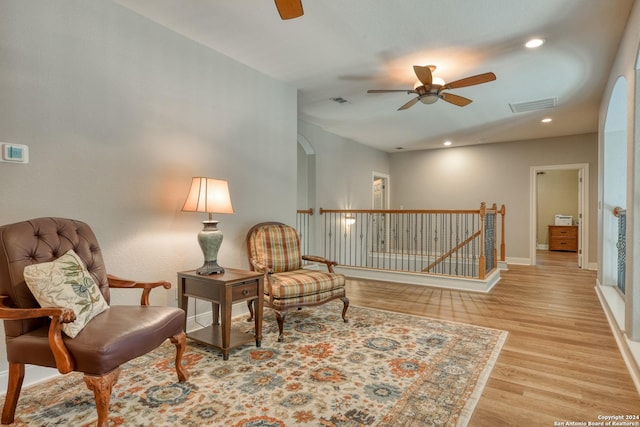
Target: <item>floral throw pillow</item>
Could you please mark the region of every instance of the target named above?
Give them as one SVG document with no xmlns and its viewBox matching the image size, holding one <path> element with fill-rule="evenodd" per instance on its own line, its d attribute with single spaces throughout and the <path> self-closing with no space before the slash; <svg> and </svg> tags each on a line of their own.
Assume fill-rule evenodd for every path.
<svg viewBox="0 0 640 427">
<path fill-rule="evenodd" d="M 59 258 L 51 262 L 30 265 L 24 268 L 24 276 L 26 283 L 41 307 L 59 307 L 72 309 L 76 316 L 75 322 L 61 324 L 61 330 L 70 337 L 74 338 L 92 318 L 109 308 L 98 286 L 86 269 L 81 258 L 72 250 L 71 250 Z"/>
</svg>

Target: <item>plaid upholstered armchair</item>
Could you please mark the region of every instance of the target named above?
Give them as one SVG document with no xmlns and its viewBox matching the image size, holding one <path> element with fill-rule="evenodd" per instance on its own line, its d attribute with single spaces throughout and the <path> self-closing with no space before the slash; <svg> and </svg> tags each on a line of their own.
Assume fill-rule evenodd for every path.
<svg viewBox="0 0 640 427">
<path fill-rule="evenodd" d="M 307 306 L 316 306 L 338 298 L 342 300 L 344 305 L 342 316 L 344 322 L 348 322 L 346 314 L 349 305 L 349 301 L 345 293 L 345 277 L 334 272 L 333 266 L 337 264 L 322 257 L 301 255 L 299 234 L 293 227 L 277 222 L 265 222 L 253 226 L 247 234 L 246 241 L 249 262 L 254 270 L 265 274 L 265 304 L 275 310 L 279 331 L 278 341 L 283 341 L 283 330 L 286 311 L 293 308 L 301 308 Z M 302 260 L 325 264 L 328 271 L 304 269 L 302 265 Z M 252 305 L 248 306 L 253 319 Z"/>
</svg>

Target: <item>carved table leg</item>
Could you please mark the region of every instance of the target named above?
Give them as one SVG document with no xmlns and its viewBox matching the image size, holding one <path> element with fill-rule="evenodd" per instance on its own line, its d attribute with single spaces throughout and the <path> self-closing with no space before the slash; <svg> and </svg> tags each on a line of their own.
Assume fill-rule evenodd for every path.
<svg viewBox="0 0 640 427">
<path fill-rule="evenodd" d="M 90 390 L 94 392 L 98 417 L 97 427 L 109 427 L 108 417 L 111 393 L 113 385 L 115 385 L 118 379 L 121 369 L 118 367 L 112 371 L 101 376 L 84 375 L 85 382 Z"/>
</svg>

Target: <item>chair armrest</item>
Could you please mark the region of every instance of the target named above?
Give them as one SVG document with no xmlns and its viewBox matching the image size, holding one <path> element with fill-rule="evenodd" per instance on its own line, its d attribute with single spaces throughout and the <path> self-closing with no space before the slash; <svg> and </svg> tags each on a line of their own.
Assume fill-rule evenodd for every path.
<svg viewBox="0 0 640 427">
<path fill-rule="evenodd" d="M 75 315 L 73 310 L 57 307 L 16 308 L 5 305 L 9 299 L 9 297 L 5 295 L 0 295 L 0 319 L 7 320 L 22 320 L 33 319 L 43 317 L 56 317 L 60 318 L 62 323 L 69 323 L 75 320 Z"/>
<path fill-rule="evenodd" d="M 72 372 L 75 366 L 75 362 L 65 345 L 62 336 L 60 324 L 73 322 L 76 318 L 75 313 L 70 309 L 55 307 L 29 308 L 15 308 L 7 306 L 8 296 L 2 295 L 0 298 L 0 319 L 11 320 L 22 320 L 33 319 L 41 317 L 50 317 L 51 319 L 48 336 L 49 345 L 56 361 L 56 367 L 61 374 Z"/>
<path fill-rule="evenodd" d="M 271 268 L 259 262 L 252 258 L 250 258 L 250 262 L 254 270 L 263 274 L 264 276 L 264 292 L 270 296 L 270 298 L 274 298 L 271 291 L 271 287 L 270 276 L 273 272 Z"/>
<path fill-rule="evenodd" d="M 168 281 L 148 282 L 138 282 L 126 279 L 123 279 L 109 274 L 107 275 L 108 283 L 110 288 L 139 288 L 143 289 L 141 297 L 140 305 L 150 305 L 149 298 L 150 293 L 152 289 L 156 288 L 161 286 L 166 289 L 171 289 L 171 285 Z"/>
<path fill-rule="evenodd" d="M 265 265 L 259 262 L 252 258 L 251 257 L 250 262 L 253 267 L 255 271 L 260 272 L 266 274 L 271 274 L 273 273 L 272 269 Z"/>
<path fill-rule="evenodd" d="M 325 264 L 326 265 L 328 270 L 332 273 L 334 272 L 333 267 L 334 266 L 339 264 L 335 261 L 331 261 L 321 256 L 303 255 L 302 258 L 304 260 L 319 263 Z"/>
</svg>

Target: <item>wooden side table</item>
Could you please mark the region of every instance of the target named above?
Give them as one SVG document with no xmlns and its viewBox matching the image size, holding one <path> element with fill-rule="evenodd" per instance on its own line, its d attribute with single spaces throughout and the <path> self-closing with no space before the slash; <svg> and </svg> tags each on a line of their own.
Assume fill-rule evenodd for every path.
<svg viewBox="0 0 640 427">
<path fill-rule="evenodd" d="M 188 297 L 208 300 L 212 303 L 213 324 L 186 334 L 191 339 L 212 346 L 221 350 L 223 355 L 223 360 L 228 360 L 230 349 L 237 347 L 255 340 L 256 346 L 261 347 L 264 288 L 264 275 L 254 271 L 226 268 L 224 274 L 198 275 L 194 271 L 178 272 L 179 305 L 185 312 L 185 331 L 188 312 Z M 254 319 L 255 333 L 253 337 L 249 334 L 231 331 L 231 322 L 232 304 L 243 301 L 252 302 L 255 313 Z"/>
</svg>

